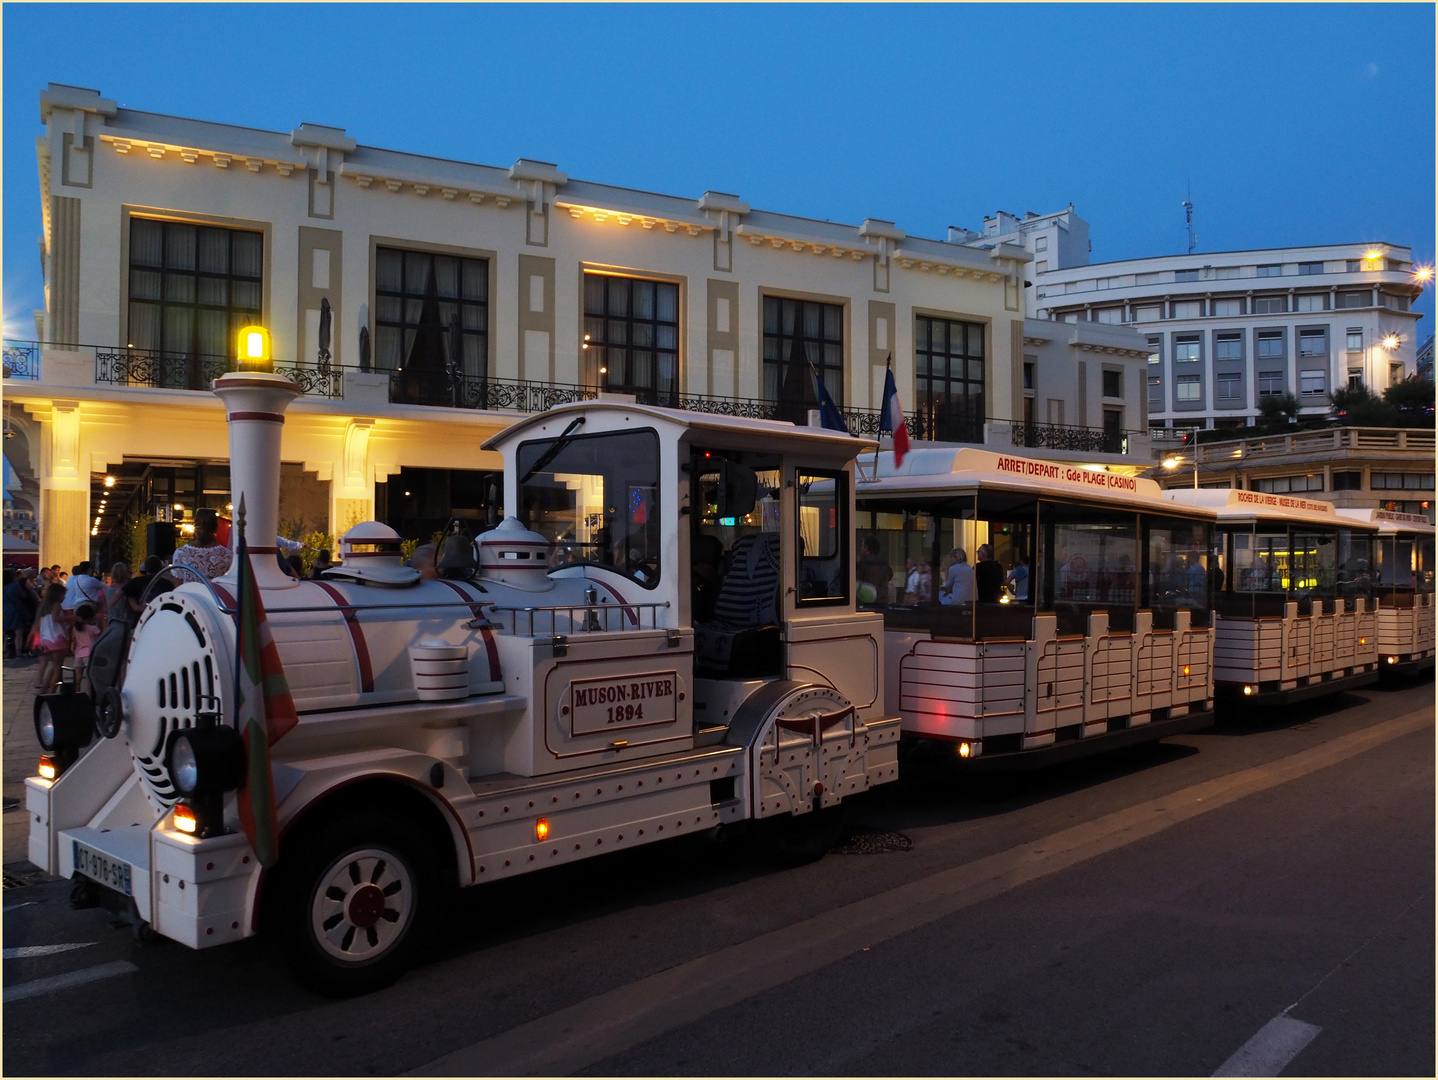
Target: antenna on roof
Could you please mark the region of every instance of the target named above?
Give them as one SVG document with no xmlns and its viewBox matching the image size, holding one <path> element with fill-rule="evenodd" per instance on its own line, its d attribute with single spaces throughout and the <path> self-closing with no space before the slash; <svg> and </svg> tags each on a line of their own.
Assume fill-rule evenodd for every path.
<svg viewBox="0 0 1438 1080">
<path fill-rule="evenodd" d="M 1193 205 L 1191 199 L 1191 180 L 1188 186 L 1188 198 L 1182 203 L 1185 213 L 1187 240 L 1187 253 L 1192 254 L 1197 245 L 1197 238 L 1193 230 Z"/>
</svg>

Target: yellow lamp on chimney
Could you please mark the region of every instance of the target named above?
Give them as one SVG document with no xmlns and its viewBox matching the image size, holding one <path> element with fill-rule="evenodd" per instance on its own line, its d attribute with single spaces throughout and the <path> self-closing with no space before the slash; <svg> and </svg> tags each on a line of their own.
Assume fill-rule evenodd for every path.
<svg viewBox="0 0 1438 1080">
<path fill-rule="evenodd" d="M 268 372 L 273 370 L 270 335 L 264 327 L 257 325 L 249 325 L 239 331 L 237 341 L 237 369 L 244 371 L 261 371 Z"/>
</svg>

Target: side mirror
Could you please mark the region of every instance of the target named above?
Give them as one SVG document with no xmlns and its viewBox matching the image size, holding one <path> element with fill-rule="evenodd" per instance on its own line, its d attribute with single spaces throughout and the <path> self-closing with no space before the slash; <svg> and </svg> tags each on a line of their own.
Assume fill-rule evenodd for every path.
<svg viewBox="0 0 1438 1080">
<path fill-rule="evenodd" d="M 724 459 L 721 464 L 717 506 L 717 513 L 720 518 L 741 518 L 751 513 L 756 503 L 757 489 L 757 476 L 754 470 L 739 463 Z"/>
</svg>

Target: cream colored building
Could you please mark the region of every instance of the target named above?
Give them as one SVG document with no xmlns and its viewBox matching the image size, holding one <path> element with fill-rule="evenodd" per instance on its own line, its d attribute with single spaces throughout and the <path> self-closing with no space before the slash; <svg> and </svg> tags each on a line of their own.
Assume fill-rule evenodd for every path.
<svg viewBox="0 0 1438 1080">
<path fill-rule="evenodd" d="M 334 533 L 375 514 L 402 528 L 434 519 L 405 502 L 421 469 L 468 475 L 436 490 L 476 514 L 473 478 L 500 466 L 480 445 L 524 412 L 606 389 L 685 408 L 800 419 L 813 394 L 810 364 L 856 428 L 874 434 L 888 360 L 917 436 L 1011 446 L 1026 442 L 1024 276 L 1032 256 L 1015 243 L 984 249 L 912 236 L 885 219 L 844 226 L 755 209 L 734 195 L 669 196 L 575 180 L 553 165 L 522 159 L 505 169 L 363 147 L 343 130 L 304 123 L 285 134 L 124 109 L 94 91 L 53 84 L 39 96 L 45 135 L 36 140 L 41 174 L 45 311 L 37 313 L 37 344 L 7 342 L 5 394 L 26 438 L 40 491 L 42 561 L 71 565 L 137 513 L 186 520 L 198 506 L 224 506 L 227 488 L 225 429 L 208 381 L 224 369 L 238 327 L 256 321 L 271 329 L 277 362 L 309 391 L 289 410 L 282 452 L 311 523 Z M 1125 379 L 1126 429 L 1145 430 L 1138 351 L 1106 339 L 1078 345 L 1136 369 Z M 1064 427 L 1103 431 L 1102 393 L 1078 391 Z M 323 305 L 333 319 L 328 363 L 319 355 Z M 1124 453 L 1094 454 L 1086 457 L 1123 466 Z M 1149 448 L 1103 444 L 1147 460 Z M 1071 363 L 1066 345 L 1052 363 Z"/>
</svg>

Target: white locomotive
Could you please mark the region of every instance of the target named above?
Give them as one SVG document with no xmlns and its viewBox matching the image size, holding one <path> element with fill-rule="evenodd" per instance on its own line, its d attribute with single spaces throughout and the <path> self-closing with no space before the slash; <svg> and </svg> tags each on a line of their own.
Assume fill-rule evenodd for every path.
<svg viewBox="0 0 1438 1080">
<path fill-rule="evenodd" d="M 606 400 L 558 408 L 519 422 L 489 444 L 504 456 L 506 520 L 475 544 L 448 543 L 439 581 L 402 565 L 397 534 L 371 521 L 342 538 L 343 566 L 310 583 L 285 578 L 269 548 L 251 546 L 255 573 L 300 723 L 271 747 L 280 860 L 263 870 L 237 824 L 235 743 L 199 733 L 233 726 L 237 605 L 234 571 L 212 583 L 186 583 L 149 601 L 133 633 L 120 683 L 96 702 L 74 691 L 39 699 L 35 721 L 50 767 L 27 781 L 31 860 L 45 870 L 126 896 L 148 930 L 199 949 L 275 929 L 302 979 L 329 993 L 359 993 L 397 978 L 436 923 L 445 892 L 622 848 L 745 822 L 781 862 L 818 857 L 835 836 L 840 801 L 897 776 L 898 719 L 884 712 L 882 619 L 854 607 L 853 457 L 867 445 L 854 438 L 783 424 L 714 417 Z M 245 371 L 216 380 L 230 422 L 232 501 L 248 506 L 247 536 L 275 536 L 283 411 L 299 390 L 280 376 Z"/>
</svg>

